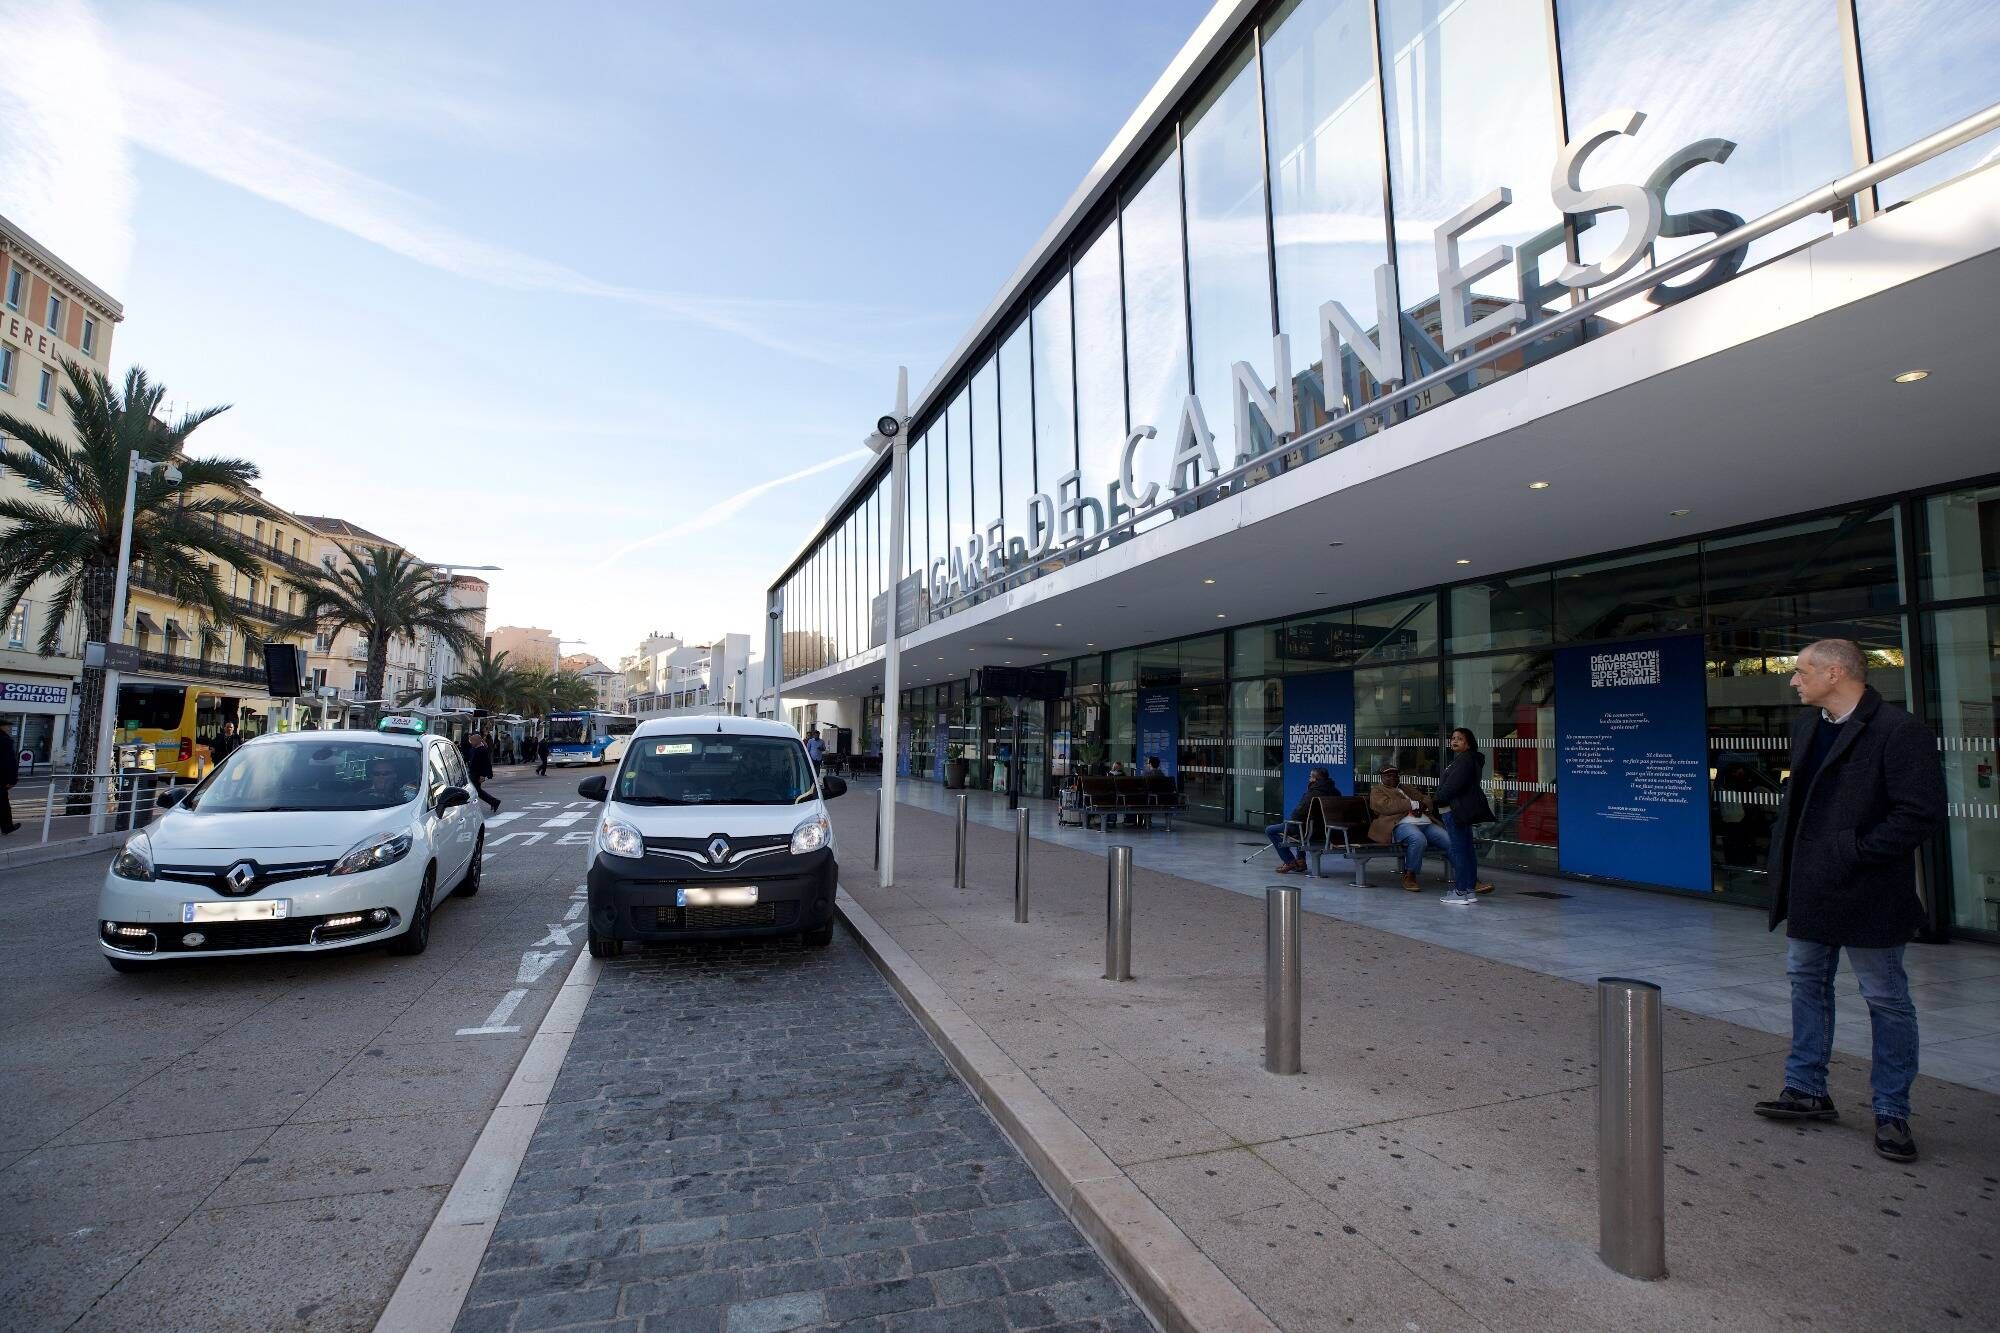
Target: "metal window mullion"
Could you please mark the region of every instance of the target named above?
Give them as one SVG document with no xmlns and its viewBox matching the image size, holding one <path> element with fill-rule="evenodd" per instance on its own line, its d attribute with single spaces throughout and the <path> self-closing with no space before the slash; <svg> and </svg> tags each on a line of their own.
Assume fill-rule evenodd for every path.
<svg viewBox="0 0 2000 1333">
<path fill-rule="evenodd" d="M 1184 326 L 1184 388 L 1187 393 L 1194 393 L 1194 348 L 1191 263 L 1188 223 L 1185 154 L 1182 134 L 1184 122 L 1177 118 L 1174 125 L 1176 171 L 1178 191 L 1178 219 L 1180 223 L 1183 267 L 1182 279 Z"/>
<path fill-rule="evenodd" d="M 1391 144 L 1388 125 L 1388 103 L 1386 69 L 1383 58 L 1380 0 L 1370 0 L 1368 7 L 1370 23 L 1371 57 L 1377 90 L 1378 112 L 1377 122 L 1383 229 L 1387 261 L 1396 275 L 1398 294 L 1402 290 L 1397 245 Z M 1339 368 L 1322 366 L 1323 397 L 1329 420 L 1339 415 L 1332 410 L 1332 393 L 1329 386 L 1338 382 Z M 1383 430 L 1394 424 L 1394 409 L 1386 408 L 1381 418 Z M 1397 313 L 1398 326 L 1393 333 L 1400 345 L 1403 341 L 1400 308 Z M 1413 406 L 1406 404 L 1403 410 L 1404 420 L 1411 415 Z M 1345 410 L 1356 411 L 1362 404 L 1348 403 Z M 1343 384 L 1341 398 L 1345 403 Z"/>
<path fill-rule="evenodd" d="M 1856 0 L 1833 0 L 1839 21 L 1842 51 L 1843 85 L 1853 166 L 1858 170 L 1874 161 L 1871 133 L 1867 113 L 1865 70 L 1861 48 Z M 1856 193 L 1851 202 L 1850 221 L 1861 224 L 1873 217 L 1878 207 L 1877 187 L 1871 186 Z"/>
<path fill-rule="evenodd" d="M 1558 149 L 1568 142 L 1569 128 L 1558 0 L 1543 0 L 1545 27 L 1551 82 L 1551 91 Z M 1580 264 L 1580 230 L 1574 215 L 1565 212 L 1560 215 L 1565 255 L 1568 263 Z M 1568 288 L 1568 301 L 1572 306 L 1583 299 L 1584 293 L 1576 288 Z"/>
<path fill-rule="evenodd" d="M 1258 23 L 1252 26 L 1253 64 L 1257 85 L 1261 160 L 1260 175 L 1263 191 L 1263 218 L 1265 226 L 1267 250 L 1267 289 L 1269 301 L 1270 328 L 1273 338 L 1282 331 L 1277 277 L 1274 211 L 1274 192 L 1270 170 L 1270 135 L 1268 121 L 1268 106 L 1263 52 L 1264 44 L 1262 25 Z M 1284 392 L 1293 393 L 1293 386 L 1285 385 Z"/>
</svg>

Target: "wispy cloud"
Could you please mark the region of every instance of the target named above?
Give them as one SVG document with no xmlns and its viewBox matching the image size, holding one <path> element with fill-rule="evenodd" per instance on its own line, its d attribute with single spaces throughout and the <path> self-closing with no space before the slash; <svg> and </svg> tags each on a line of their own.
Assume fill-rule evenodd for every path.
<svg viewBox="0 0 2000 1333">
<path fill-rule="evenodd" d="M 857 448 L 788 474 L 753 485 L 712 504 L 691 517 L 617 549 L 600 561 L 595 568 L 600 572 L 641 550 L 663 545 L 718 526 L 730 520 L 759 498 L 775 490 L 832 470 L 860 462 L 869 456 L 866 449 Z"/>
</svg>

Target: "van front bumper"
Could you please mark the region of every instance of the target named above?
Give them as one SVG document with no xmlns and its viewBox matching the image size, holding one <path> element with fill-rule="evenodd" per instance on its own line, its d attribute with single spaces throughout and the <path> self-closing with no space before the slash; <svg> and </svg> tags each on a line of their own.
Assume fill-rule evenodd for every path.
<svg viewBox="0 0 2000 1333">
<path fill-rule="evenodd" d="M 607 940 L 661 942 L 730 937 L 780 936 L 832 923 L 837 867 L 830 848 L 806 854 L 770 859 L 779 863 L 727 873 L 704 873 L 693 866 L 649 855 L 642 859 L 594 857 L 587 879 L 590 933 Z M 739 906 L 681 906 L 679 889 L 750 886 L 757 887 L 757 902 Z"/>
</svg>

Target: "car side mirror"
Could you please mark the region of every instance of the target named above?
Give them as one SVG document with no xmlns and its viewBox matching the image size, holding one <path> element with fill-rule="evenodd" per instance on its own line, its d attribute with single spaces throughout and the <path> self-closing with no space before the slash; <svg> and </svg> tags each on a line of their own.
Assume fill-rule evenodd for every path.
<svg viewBox="0 0 2000 1333">
<path fill-rule="evenodd" d="M 438 798 L 437 807 L 440 812 L 468 804 L 472 798 L 472 794 L 466 787 L 454 785 L 443 788 Z"/>
<path fill-rule="evenodd" d="M 577 785 L 578 796 L 601 803 L 607 799 L 607 781 L 603 775 L 595 775 L 585 779 Z"/>
<path fill-rule="evenodd" d="M 823 799 L 833 799 L 845 794 L 848 789 L 848 785 L 844 778 L 836 776 L 823 776 L 821 780 L 821 793 Z"/>
<path fill-rule="evenodd" d="M 170 809 L 179 805 L 186 797 L 191 789 L 183 787 L 176 786 L 165 789 L 157 795 L 155 805 L 161 809 Z"/>
</svg>

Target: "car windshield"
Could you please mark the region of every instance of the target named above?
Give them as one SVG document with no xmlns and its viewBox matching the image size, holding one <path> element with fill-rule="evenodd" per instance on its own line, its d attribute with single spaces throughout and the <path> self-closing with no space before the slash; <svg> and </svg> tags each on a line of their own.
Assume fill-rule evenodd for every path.
<svg viewBox="0 0 2000 1333">
<path fill-rule="evenodd" d="M 419 747 L 371 740 L 252 744 L 242 747 L 208 777 L 185 802 L 186 808 L 218 813 L 384 809 L 416 800 L 422 779 L 422 753 Z"/>
<path fill-rule="evenodd" d="M 794 805 L 810 800 L 814 793 L 813 777 L 801 743 L 784 737 L 710 734 L 690 736 L 655 735 L 634 739 L 620 768 L 614 790 L 617 802 L 638 805 Z"/>
</svg>

